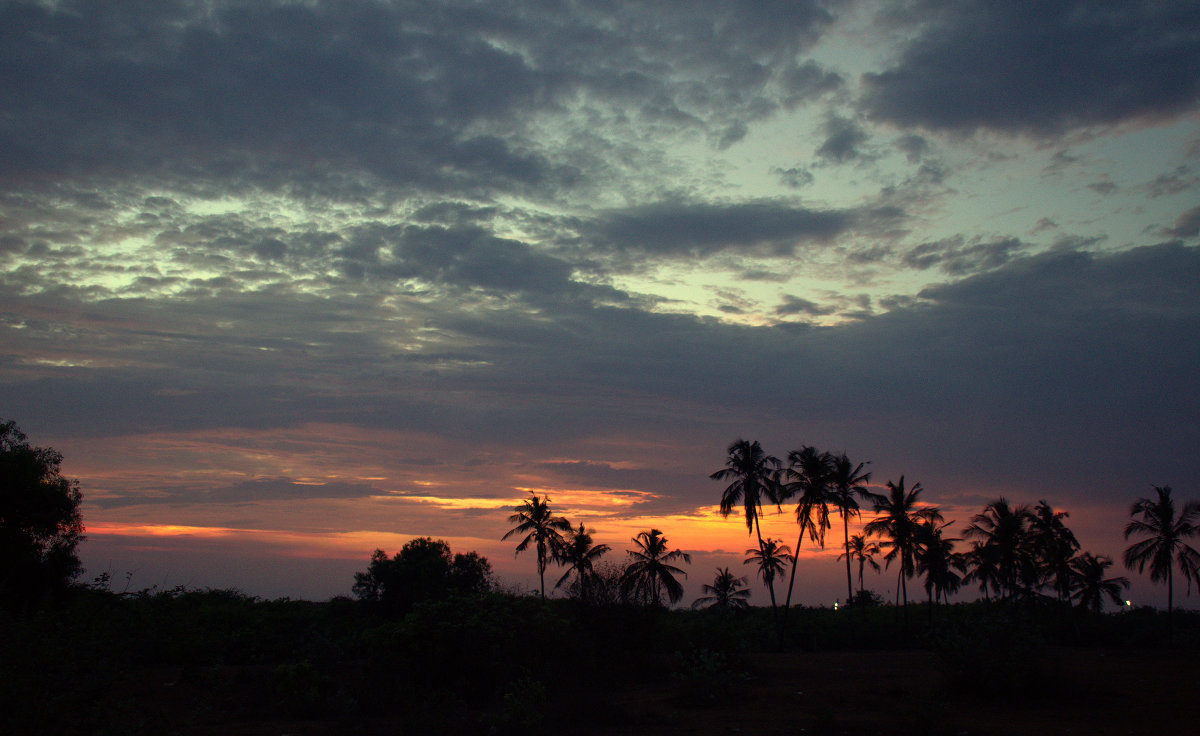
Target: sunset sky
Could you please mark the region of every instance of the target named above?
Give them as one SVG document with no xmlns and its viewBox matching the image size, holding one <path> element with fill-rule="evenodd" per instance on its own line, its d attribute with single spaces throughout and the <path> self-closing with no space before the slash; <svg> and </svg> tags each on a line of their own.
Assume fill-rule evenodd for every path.
<svg viewBox="0 0 1200 736">
<path fill-rule="evenodd" d="M 393 552 L 415 535 L 486 554 L 507 586 L 535 585 L 534 560 L 501 541 L 512 507 L 533 490 L 622 555 L 634 533 L 655 526 L 692 555 L 687 603 L 720 564 L 745 573 L 746 525 L 715 514 L 723 484 L 709 479 L 736 438 L 757 439 L 775 456 L 809 444 L 870 462 L 874 482 L 918 480 L 959 531 L 994 497 L 1063 508 L 1086 550 L 1120 559 L 1129 503 L 1168 483 L 1181 501 L 1200 497 L 1200 4 L 1173 2 L 816 2 L 111 2 L 0 2 L 0 418 L 16 420 L 35 444 L 57 447 L 85 493 L 87 577 L 109 570 L 117 586 L 236 586 L 254 595 L 317 598 L 346 593 L 374 547 Z M 846 594 L 834 548 L 801 561 L 798 600 L 822 605 Z M 1135 603 L 1165 601 L 1165 592 L 1133 573 Z M 795 544 L 795 525 L 786 508 L 767 532 Z M 890 596 L 896 580 L 868 574 L 867 586 Z"/>
</svg>

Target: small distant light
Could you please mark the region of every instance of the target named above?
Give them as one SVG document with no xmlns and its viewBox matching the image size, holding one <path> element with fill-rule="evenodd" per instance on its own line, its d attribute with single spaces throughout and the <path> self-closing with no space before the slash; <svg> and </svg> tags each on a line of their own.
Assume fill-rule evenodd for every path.
<svg viewBox="0 0 1200 736">
<path fill-rule="evenodd" d="M 1126 607 L 1130 607 L 1132 606 L 1132 602 L 1128 600 L 1125 601 L 1125 605 Z"/>
<path fill-rule="evenodd" d="M 838 610 L 839 606 L 839 604 L 836 600 L 833 605 L 834 610 Z"/>
</svg>

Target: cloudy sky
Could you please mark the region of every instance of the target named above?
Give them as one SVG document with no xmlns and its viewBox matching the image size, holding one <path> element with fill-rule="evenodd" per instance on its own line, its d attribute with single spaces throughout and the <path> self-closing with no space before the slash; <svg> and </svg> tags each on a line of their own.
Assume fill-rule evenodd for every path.
<svg viewBox="0 0 1200 736">
<path fill-rule="evenodd" d="M 638 530 L 656 526 L 693 555 L 693 587 L 751 545 L 743 524 L 714 514 L 722 484 L 709 480 L 734 438 L 757 439 L 776 456 L 808 444 L 870 462 L 877 484 L 904 475 L 962 526 L 993 497 L 1064 508 L 1086 549 L 1119 557 L 1129 502 L 1169 483 L 1182 498 L 1200 498 L 1200 5 L 1174 2 L 534 2 L 112 2 L 0 2 L 0 417 L 15 419 L 37 444 L 56 446 L 86 494 L 84 563 L 134 585 L 238 586 L 254 594 L 323 597 L 346 592 L 371 550 L 429 534 L 487 555 L 508 583 L 529 586 L 534 562 L 500 541 L 511 507 L 532 489 L 620 552 Z M 803 559 L 800 600 L 816 604 L 839 595 L 838 566 L 832 552 Z M 785 513 L 767 528 L 793 544 L 794 524 Z M 1160 593 L 1139 580 L 1130 596 L 1152 602 Z M 867 580 L 881 594 L 895 588 L 890 576 Z"/>
</svg>

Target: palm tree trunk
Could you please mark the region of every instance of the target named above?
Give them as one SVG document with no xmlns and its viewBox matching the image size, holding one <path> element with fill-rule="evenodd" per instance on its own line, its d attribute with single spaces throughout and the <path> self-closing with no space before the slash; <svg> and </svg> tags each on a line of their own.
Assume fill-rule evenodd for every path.
<svg viewBox="0 0 1200 736">
<path fill-rule="evenodd" d="M 864 588 L 863 577 L 865 561 L 861 556 L 859 562 L 859 566 L 858 577 L 860 585 L 859 591 L 860 597 L 863 592 Z"/>
<path fill-rule="evenodd" d="M 849 544 L 848 529 L 848 520 L 844 508 L 842 512 L 844 527 L 844 548 L 846 555 L 846 563 L 847 585 L 848 595 L 846 603 L 849 605 L 853 600 L 853 595 L 851 569 Z"/>
<path fill-rule="evenodd" d="M 798 557 L 802 542 L 805 529 L 805 524 L 801 522 L 800 534 L 794 551 L 793 562 L 785 605 L 785 613 L 790 607 L 790 603 L 792 595 L 798 562 Z"/>
<path fill-rule="evenodd" d="M 1173 641 L 1173 568 L 1169 564 L 1167 568 L 1168 588 L 1168 614 L 1167 618 L 1168 638 L 1168 642 Z"/>
</svg>

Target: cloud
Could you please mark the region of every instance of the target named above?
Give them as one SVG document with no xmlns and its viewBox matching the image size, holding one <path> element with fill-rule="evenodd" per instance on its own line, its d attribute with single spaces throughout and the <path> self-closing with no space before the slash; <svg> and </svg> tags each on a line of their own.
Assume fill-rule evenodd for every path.
<svg viewBox="0 0 1200 736">
<path fill-rule="evenodd" d="M 828 121 L 825 126 L 826 137 L 815 153 L 818 157 L 834 163 L 844 163 L 859 158 L 862 154 L 858 148 L 870 138 L 861 127 L 851 120 L 835 116 Z"/>
<path fill-rule="evenodd" d="M 591 186 L 579 167 L 604 167 L 608 143 L 663 134 L 665 125 L 699 130 L 724 148 L 745 136 L 748 122 L 834 84 L 833 75 L 791 61 L 834 21 L 823 2 L 757 3 L 621 4 L 605 10 L 506 3 L 488 4 L 388 2 L 299 4 L 284 2 L 200 4 L 167 0 L 136 11 L 119 2 L 7 3 L 0 10 L 5 39 L 0 54 L 0 142 L 6 152 L 0 174 L 24 182 L 65 177 L 104 178 L 128 174 L 191 189 L 286 191 L 353 201 L 383 186 L 474 197 L 497 189 L 549 197 Z M 605 124 L 572 113 L 580 104 Z M 578 144 L 560 145 L 562 132 L 574 132 Z"/>
<path fill-rule="evenodd" d="M 1196 206 L 1186 211 L 1179 216 L 1176 221 L 1174 227 L 1169 230 L 1169 234 L 1182 238 L 1194 238 L 1200 235 L 1200 206 Z"/>
<path fill-rule="evenodd" d="M 1104 6 L 1082 1 L 1036 4 L 975 0 L 955 3 L 924 3 L 914 39 L 901 51 L 896 65 L 882 72 L 864 74 L 864 107 L 875 119 L 906 127 L 917 126 L 930 130 L 969 134 L 981 129 L 1046 138 L 1092 126 L 1109 126 L 1128 121 L 1173 118 L 1196 108 L 1200 84 L 1200 10 L 1194 4 L 1150 1 Z"/>
<path fill-rule="evenodd" d="M 942 240 L 920 244 L 911 249 L 902 259 L 904 265 L 921 270 L 925 270 L 935 266 L 947 274 L 959 276 L 969 273 L 994 269 L 1008 262 L 1018 254 L 1026 250 L 1029 246 L 1014 238 L 985 242 L 977 240 L 968 242 L 961 235 Z"/>
<path fill-rule="evenodd" d="M 804 243 L 827 242 L 850 230 L 859 218 L 858 213 L 842 210 L 819 210 L 796 206 L 781 202 L 761 201 L 736 204 L 664 202 L 608 212 L 580 228 L 590 244 L 619 251 L 632 250 L 653 255 L 676 256 L 706 256 L 722 250 L 751 251 L 760 250 L 777 255 L 789 254 Z"/>
</svg>

